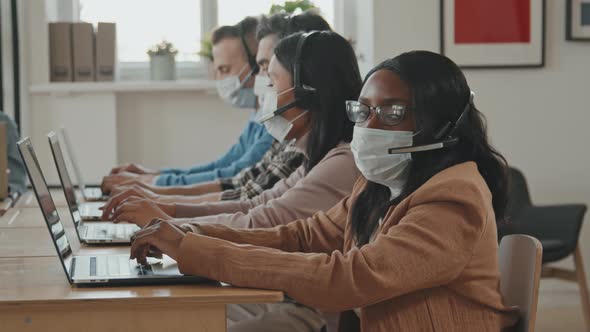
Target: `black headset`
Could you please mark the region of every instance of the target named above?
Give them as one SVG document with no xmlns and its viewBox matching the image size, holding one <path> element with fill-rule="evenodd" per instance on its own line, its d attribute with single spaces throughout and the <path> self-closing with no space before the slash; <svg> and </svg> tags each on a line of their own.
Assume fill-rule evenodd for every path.
<svg viewBox="0 0 590 332">
<path fill-rule="evenodd" d="M 306 40 L 307 40 L 312 36 L 321 32 L 319 31 L 309 31 L 311 32 L 304 33 L 298 42 L 296 49 L 295 62 L 293 70 L 294 90 L 295 99 L 297 103 L 296 105 L 302 108 L 306 109 L 310 109 L 313 105 L 317 98 L 317 90 L 310 86 L 305 85 L 301 83 L 301 77 L 302 57 L 303 49 Z"/>
<path fill-rule="evenodd" d="M 251 69 L 250 73 L 248 74 L 242 82 L 239 83 L 241 88 L 252 76 L 257 74 L 259 70 L 259 67 L 256 61 L 255 56 L 251 53 L 246 41 L 245 37 L 245 33 L 241 25 L 238 25 L 238 32 L 240 39 L 245 51 L 247 56 L 247 60 Z M 230 96 L 234 96 L 238 93 L 239 89 L 233 91 Z"/>
<path fill-rule="evenodd" d="M 442 126 L 436 133 L 434 136 L 435 143 L 420 145 L 415 145 L 397 148 L 391 148 L 388 150 L 388 154 L 395 154 L 410 153 L 434 150 L 450 147 L 455 145 L 459 142 L 459 138 L 455 135 L 457 130 L 464 120 L 465 116 L 471 109 L 475 95 L 476 94 L 471 90 L 468 102 L 460 115 L 454 123 L 449 121 Z"/>
<path fill-rule="evenodd" d="M 302 54 L 305 43 L 312 35 L 321 33 L 319 31 L 309 31 L 311 32 L 303 33 L 296 46 L 295 59 L 293 70 L 294 92 L 295 100 L 279 108 L 272 113 L 261 119 L 260 122 L 263 122 L 277 115 L 279 115 L 294 107 L 298 107 L 309 110 L 312 110 L 312 106 L 317 102 L 317 91 L 315 88 L 302 84 L 301 81 Z"/>
<path fill-rule="evenodd" d="M 247 44 L 245 37 L 245 32 L 240 24 L 238 28 L 241 42 L 243 46 L 247 56 L 247 60 L 251 69 L 252 73 L 250 76 L 257 74 L 259 70 L 259 67 L 256 61 L 255 55 L 252 54 Z"/>
</svg>

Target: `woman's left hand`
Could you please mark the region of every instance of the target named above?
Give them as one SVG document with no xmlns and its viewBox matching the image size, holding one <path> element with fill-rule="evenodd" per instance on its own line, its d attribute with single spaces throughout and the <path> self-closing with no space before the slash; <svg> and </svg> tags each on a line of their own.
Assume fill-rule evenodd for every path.
<svg viewBox="0 0 590 332">
<path fill-rule="evenodd" d="M 124 183 L 128 183 L 132 180 L 140 181 L 146 183 L 151 183 L 157 175 L 149 174 L 137 174 L 129 172 L 120 172 L 120 173 L 104 176 L 101 186 L 102 191 L 106 194 L 110 194 L 112 190 L 118 186 L 124 186 Z"/>
<path fill-rule="evenodd" d="M 154 202 L 148 199 L 131 196 L 124 200 L 115 208 L 111 218 L 113 222 L 126 222 L 133 223 L 143 228 L 147 225 L 155 218 L 165 221 L 169 221 L 173 219 L 173 217 L 167 214 Z"/>
<path fill-rule="evenodd" d="M 130 198 L 143 198 L 147 199 L 154 200 L 158 197 L 156 194 L 151 193 L 145 189 L 140 187 L 132 187 L 116 195 L 112 195 L 108 201 L 100 208 L 103 212 L 102 217 L 101 215 L 102 220 L 110 220 L 113 218 L 112 216 L 119 207 L 126 201 Z"/>
<path fill-rule="evenodd" d="M 177 226 L 165 221 L 158 219 L 153 219 L 148 226 L 136 233 L 132 238 L 132 243 L 130 251 L 130 259 L 136 259 L 138 264 L 147 264 L 147 257 L 151 257 L 162 258 L 162 254 L 165 254 L 177 261 L 181 243 L 185 236 L 185 232 Z"/>
</svg>

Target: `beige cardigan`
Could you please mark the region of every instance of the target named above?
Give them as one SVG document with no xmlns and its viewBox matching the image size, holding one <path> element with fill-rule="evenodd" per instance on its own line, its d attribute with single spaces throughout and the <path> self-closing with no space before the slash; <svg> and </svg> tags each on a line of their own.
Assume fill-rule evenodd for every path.
<svg viewBox="0 0 590 332">
<path fill-rule="evenodd" d="M 200 275 L 239 286 L 282 290 L 298 302 L 321 310 L 339 312 L 361 307 L 361 331 L 498 331 L 514 323 L 515 313 L 503 304 L 499 288 L 498 251 L 495 219 L 490 192 L 475 163 L 469 162 L 446 169 L 435 176 L 399 204 L 388 211 L 374 241 L 360 248 L 355 247 L 348 216 L 351 204 L 367 183 L 363 178 L 356 184 L 351 198 L 345 199 L 326 213 L 320 212 L 308 219 L 269 229 L 236 230 L 222 225 L 198 225 L 205 236 L 190 233 L 182 240 L 178 261 L 182 273 Z"/>
<path fill-rule="evenodd" d="M 356 181 L 360 176 L 348 143 L 342 143 L 332 149 L 306 174 L 304 167 L 300 167 L 286 179 L 280 181 L 271 189 L 265 191 L 257 197 L 243 201 L 226 201 L 222 202 L 187 205 L 176 204 L 176 217 L 203 216 L 195 218 L 179 220 L 175 222 L 181 224 L 188 222 L 201 224 L 212 223 L 224 224 L 235 228 L 267 228 L 288 223 L 297 219 L 307 218 L 319 211 L 326 211 L 350 194 Z"/>
</svg>

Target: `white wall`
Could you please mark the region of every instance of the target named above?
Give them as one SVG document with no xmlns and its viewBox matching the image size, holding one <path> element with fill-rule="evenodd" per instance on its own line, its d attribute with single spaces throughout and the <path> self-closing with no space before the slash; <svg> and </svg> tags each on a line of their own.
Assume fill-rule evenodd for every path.
<svg viewBox="0 0 590 332">
<path fill-rule="evenodd" d="M 134 93 L 117 95 L 117 116 L 118 158 L 119 162 L 139 162 L 151 167 L 185 167 L 212 160 L 232 145 L 246 122 L 251 111 L 231 108 L 221 102 L 216 95 L 202 92 L 169 92 L 165 93 Z"/>
<path fill-rule="evenodd" d="M 130 162 L 139 163 L 152 168 L 171 167 L 185 167 L 213 160 L 228 149 L 237 139 L 252 111 L 232 108 L 223 103 L 216 95 L 202 91 L 181 92 L 177 91 L 100 92 L 94 91 L 81 93 L 62 93 L 36 94 L 31 97 L 31 129 L 25 134 L 31 137 L 42 167 L 50 184 L 58 184 L 58 179 L 49 149 L 46 135 L 50 131 L 55 131 L 62 127 L 66 128 L 85 179 L 88 183 L 99 183 L 103 175 L 107 174 L 113 165 Z"/>
<path fill-rule="evenodd" d="M 517 69 L 465 70 L 470 87 L 477 93 L 475 103 L 487 117 L 492 141 L 508 160 L 510 164 L 520 168 L 527 177 L 534 202 L 538 204 L 583 203 L 590 205 L 590 129 L 590 43 L 565 42 L 565 1 L 547 1 L 546 28 L 546 67 L 539 69 Z M 402 52 L 417 49 L 439 51 L 439 1 L 423 0 L 374 0 L 372 6 L 373 16 L 360 17 L 359 26 L 375 25 L 373 38 L 368 34 L 358 34 L 369 38 L 360 43 L 374 45 L 373 64 Z M 590 268 L 590 227 L 584 227 L 580 243 L 584 251 L 587 272 Z M 589 212 L 584 222 L 590 222 Z"/>
<path fill-rule="evenodd" d="M 49 184 L 58 184 L 59 181 L 46 134 L 51 131 L 58 131 L 61 127 L 66 128 L 85 181 L 91 183 L 98 183 L 101 174 L 106 174 L 117 160 L 116 155 L 112 150 L 116 145 L 117 139 L 115 129 L 116 113 L 115 106 L 115 95 L 111 93 L 93 93 L 95 94 L 35 96 L 31 101 L 31 111 L 30 115 L 32 130 L 24 135 L 30 136 L 42 169 Z M 73 169 L 69 168 L 69 173 L 73 177 Z"/>
</svg>

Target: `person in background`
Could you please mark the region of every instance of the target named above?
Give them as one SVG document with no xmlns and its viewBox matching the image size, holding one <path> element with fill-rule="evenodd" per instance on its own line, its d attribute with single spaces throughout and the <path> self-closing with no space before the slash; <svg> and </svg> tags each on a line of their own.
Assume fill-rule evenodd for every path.
<svg viewBox="0 0 590 332">
<path fill-rule="evenodd" d="M 210 163 L 196 166 L 188 169 L 169 168 L 171 169 L 154 170 L 135 164 L 127 164 L 113 168 L 110 174 L 103 179 L 102 188 L 105 193 L 109 193 L 113 186 L 133 179 L 148 183 L 153 183 L 159 186 L 182 185 L 205 182 L 234 176 L 244 169 L 257 163 L 270 148 L 273 141 L 272 137 L 266 130 L 263 125 L 254 121 L 255 113 L 253 113 L 238 140 L 222 157 Z M 247 17 L 234 26 L 222 26 L 215 30 L 212 36 L 214 62 L 218 94 L 223 100 L 239 109 L 252 110 L 256 109 L 256 97 L 253 90 L 254 77 L 258 69 L 255 59 L 258 45 L 255 35 L 258 19 L 251 17 Z"/>
<path fill-rule="evenodd" d="M 344 95 L 353 95 L 352 92 L 345 93 L 341 91 L 352 91 L 356 83 L 360 86 L 360 76 L 355 56 L 349 43 L 337 34 L 330 34 L 328 38 L 323 31 L 320 36 L 312 35 L 302 49 L 302 56 L 300 65 L 302 83 L 318 90 L 322 101 L 307 113 L 313 115 L 311 129 L 310 124 L 293 122 L 293 127 L 283 134 L 289 137 L 297 132 L 299 136 L 307 130 L 309 134 L 304 135 L 300 141 L 306 143 L 306 165 L 303 165 L 287 179 L 279 181 L 273 188 L 265 191 L 255 198 L 241 201 L 230 201 L 196 204 L 179 202 L 167 203 L 157 203 L 152 200 L 123 193 L 112 198 L 105 206 L 103 217 L 107 220 L 131 222 L 143 227 L 154 218 L 161 218 L 166 220 L 190 218 L 192 222 L 207 223 L 220 223 L 237 228 L 258 228 L 271 227 L 287 223 L 296 219 L 309 217 L 318 211 L 325 211 L 351 192 L 353 185 L 360 173 L 354 164 L 348 143 L 353 124 L 344 116 L 345 112 Z M 292 103 L 293 75 L 287 76 L 294 69 L 296 46 L 292 38 L 288 37 L 281 41 L 275 50 L 274 62 L 276 71 L 288 67 L 288 72 L 282 71 L 273 79 L 271 74 L 272 89 L 277 91 L 269 93 L 269 99 L 282 91 L 289 91 L 284 98 L 280 98 L 274 108 L 281 109 Z M 310 141 L 329 142 L 329 146 L 340 143 L 325 154 L 319 152 L 328 148 L 315 144 L 311 146 Z M 296 108 L 285 112 L 285 116 L 294 116 Z M 309 170 L 310 160 L 318 160 L 323 158 Z M 313 110 L 319 108 L 322 112 Z"/>
<path fill-rule="evenodd" d="M 508 193 L 508 169 L 505 159 L 489 144 L 484 117 L 477 109 L 465 77 L 456 64 L 442 55 L 425 51 L 415 51 L 402 54 L 379 65 L 369 72 L 358 100 L 346 101 L 349 119 L 356 123 L 351 146 L 355 161 L 363 176 L 356 184 L 351 195 L 326 212 L 319 212 L 311 218 L 268 229 L 239 230 L 222 225 L 192 223 L 180 225 L 156 219 L 134 236 L 130 257 L 144 263 L 147 255 L 167 255 L 177 260 L 181 273 L 203 276 L 237 286 L 280 290 L 299 303 L 325 311 L 342 312 L 348 323 L 347 330 L 378 331 L 465 331 L 496 332 L 513 325 L 517 321 L 518 310 L 504 306 L 500 288 L 496 223 L 504 219 Z M 257 331 L 276 330 L 274 322 L 252 315 L 249 322 L 258 324 Z M 304 327 L 292 325 L 290 331 L 310 331 Z M 251 306 L 240 305 L 245 312 Z"/>
<path fill-rule="evenodd" d="M 294 141 L 280 142 L 276 139 L 271 148 L 257 165 L 244 170 L 233 178 L 221 179 L 206 183 L 184 186 L 159 187 L 154 185 L 146 184 L 136 180 L 114 188 L 111 194 L 115 196 L 124 192 L 117 200 L 132 195 L 151 199 L 157 201 L 173 202 L 177 201 L 177 195 L 186 196 L 192 196 L 189 201 L 192 203 L 250 199 L 259 195 L 265 190 L 270 189 L 279 181 L 290 176 L 302 163 L 304 159 L 302 148 Z M 331 31 L 330 26 L 321 16 L 313 12 L 306 12 L 300 15 L 290 16 L 281 13 L 270 16 L 263 16 L 258 26 L 256 37 L 259 43 L 256 59 L 260 70 L 256 76 L 254 87 L 255 93 L 263 105 L 264 95 L 271 89 L 267 69 L 275 47 L 280 39 L 299 31 Z M 186 201 L 189 197 L 181 197 L 178 201 Z M 275 106 L 270 104 L 270 108 Z"/>
<path fill-rule="evenodd" d="M 0 111 L 0 122 L 6 123 L 7 131 L 6 130 L 7 135 L 6 140 L 8 157 L 7 155 L 9 173 L 8 178 L 9 192 L 21 194 L 26 191 L 26 171 L 18 150 L 16 143 L 18 142 L 20 136 L 15 122 L 7 115 L 2 111 Z"/>
</svg>

